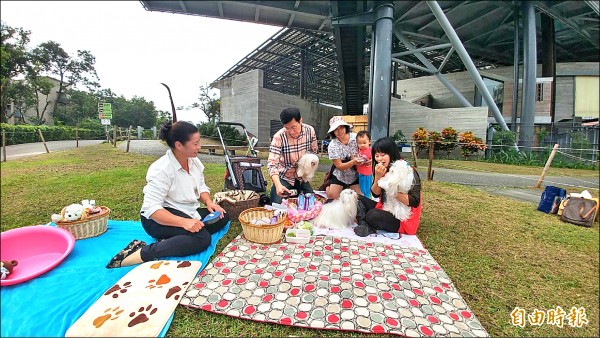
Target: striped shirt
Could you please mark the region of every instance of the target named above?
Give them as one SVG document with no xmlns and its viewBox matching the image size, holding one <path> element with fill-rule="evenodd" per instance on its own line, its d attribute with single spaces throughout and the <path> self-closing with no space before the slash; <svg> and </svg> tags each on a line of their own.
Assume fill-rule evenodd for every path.
<svg viewBox="0 0 600 338">
<path fill-rule="evenodd" d="M 313 127 L 306 124 L 302 124 L 302 129 L 298 138 L 293 138 L 287 133 L 285 128 L 280 129 L 273 137 L 270 147 L 267 167 L 269 178 L 278 173 L 280 179 L 284 179 L 293 186 L 296 176 L 297 163 L 301 156 L 308 152 L 317 153 L 318 149 L 316 134 Z"/>
</svg>

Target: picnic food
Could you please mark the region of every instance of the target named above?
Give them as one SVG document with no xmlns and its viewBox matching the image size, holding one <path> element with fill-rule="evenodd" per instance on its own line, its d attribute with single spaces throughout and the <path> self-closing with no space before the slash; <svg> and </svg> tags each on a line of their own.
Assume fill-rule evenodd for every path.
<svg viewBox="0 0 600 338">
<path fill-rule="evenodd" d="M 309 221 L 301 221 L 296 224 L 296 228 L 301 229 L 307 230 L 310 231 L 311 236 L 313 233 L 313 228 Z"/>
</svg>

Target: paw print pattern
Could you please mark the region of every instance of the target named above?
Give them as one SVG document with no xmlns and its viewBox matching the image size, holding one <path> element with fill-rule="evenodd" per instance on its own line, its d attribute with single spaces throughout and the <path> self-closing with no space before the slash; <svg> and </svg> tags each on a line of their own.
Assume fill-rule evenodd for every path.
<svg viewBox="0 0 600 338">
<path fill-rule="evenodd" d="M 128 324 L 128 327 L 132 327 L 139 324 L 146 322 L 150 319 L 148 317 L 146 314 L 150 316 L 156 313 L 158 309 L 157 308 L 153 308 L 152 304 L 147 305 L 144 309 L 144 307 L 140 307 L 137 312 L 131 312 L 129 316 L 133 318 Z"/>
<path fill-rule="evenodd" d="M 165 266 L 170 264 L 170 262 L 168 261 L 159 261 L 155 263 L 154 263 L 149 267 L 152 269 L 159 269 L 161 265 L 165 265 Z"/>
<path fill-rule="evenodd" d="M 118 306 L 117 307 L 113 309 L 109 308 L 104 311 L 105 314 L 94 319 L 93 324 L 96 328 L 100 328 L 108 319 L 113 320 L 117 319 L 120 314 L 124 311 Z M 107 313 L 110 312 L 112 313 Z"/>
<path fill-rule="evenodd" d="M 187 261 L 181 261 L 177 266 L 177 268 L 184 268 L 189 267 L 191 266 L 191 262 Z"/>
<path fill-rule="evenodd" d="M 166 299 L 168 299 L 175 294 L 182 290 L 182 287 L 178 286 L 173 286 L 175 287 L 170 288 L 167 293 L 166 295 Z M 175 295 L 174 299 L 177 300 L 180 298 L 180 295 Z M 188 284 L 190 283 L 186 282 L 181 285 L 184 287 Z"/>
<path fill-rule="evenodd" d="M 126 282 L 121 286 L 117 283 L 104 293 L 105 296 L 112 294 L 113 299 L 114 298 L 118 298 L 120 294 L 125 293 L 127 292 L 127 288 L 131 287 L 132 286 L 131 282 Z"/>
<path fill-rule="evenodd" d="M 168 284 L 171 280 L 167 275 L 163 274 L 157 279 L 152 279 L 147 282 L 150 284 L 145 287 L 151 289 L 152 289 L 156 287 L 161 288 L 164 284 Z"/>
</svg>

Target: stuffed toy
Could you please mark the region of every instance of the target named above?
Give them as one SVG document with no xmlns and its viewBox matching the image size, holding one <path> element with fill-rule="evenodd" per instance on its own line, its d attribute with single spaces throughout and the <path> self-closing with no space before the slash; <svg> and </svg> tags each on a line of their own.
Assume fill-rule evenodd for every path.
<svg viewBox="0 0 600 338">
<path fill-rule="evenodd" d="M 9 274 L 13 272 L 14 267 L 18 265 L 18 261 L 14 260 L 10 260 L 12 261 L 1 261 L 1 265 L 0 269 L 1 273 L 1 279 L 6 279 Z"/>
<path fill-rule="evenodd" d="M 96 207 L 95 204 L 95 200 L 82 200 L 81 203 L 88 215 L 96 214 L 97 213 L 102 211 L 103 210 L 99 207 Z"/>
<path fill-rule="evenodd" d="M 54 223 L 61 222 L 71 222 L 85 219 L 87 216 L 87 212 L 82 204 L 72 204 L 62 209 L 61 214 L 52 214 L 51 219 Z"/>
</svg>

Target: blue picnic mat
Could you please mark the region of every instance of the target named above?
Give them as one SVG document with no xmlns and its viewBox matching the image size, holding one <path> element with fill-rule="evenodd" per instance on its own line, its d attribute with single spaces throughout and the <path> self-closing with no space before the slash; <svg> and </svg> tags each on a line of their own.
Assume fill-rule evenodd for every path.
<svg viewBox="0 0 600 338">
<path fill-rule="evenodd" d="M 118 221 L 108 220 L 108 230 L 100 236 L 76 241 L 74 248 L 67 258 L 51 271 L 23 283 L 0 287 L 1 309 L 1 337 L 20 337 L 64 337 L 67 330 L 102 294 L 135 266 L 111 269 L 105 267 L 109 260 L 132 240 L 137 238 L 151 244 L 155 240 L 145 233 L 139 221 Z M 229 223 L 220 231 L 212 235 L 211 245 L 202 253 L 186 257 L 170 258 L 177 260 L 191 260 L 203 262 L 200 271 L 204 269 L 213 253 L 218 242 L 229 229 Z M 159 335 L 164 338 L 173 318 L 173 314 Z"/>
</svg>

